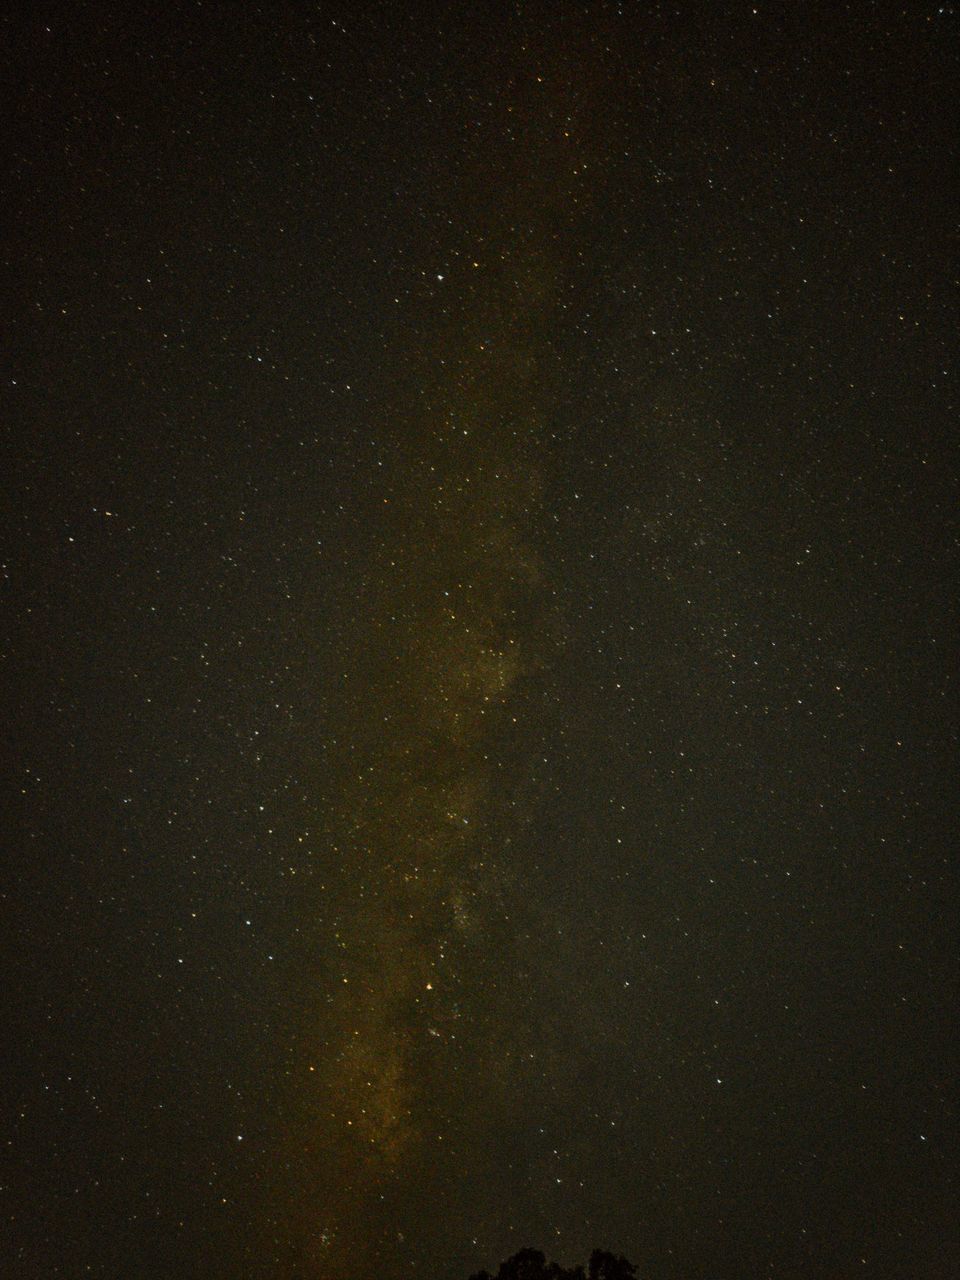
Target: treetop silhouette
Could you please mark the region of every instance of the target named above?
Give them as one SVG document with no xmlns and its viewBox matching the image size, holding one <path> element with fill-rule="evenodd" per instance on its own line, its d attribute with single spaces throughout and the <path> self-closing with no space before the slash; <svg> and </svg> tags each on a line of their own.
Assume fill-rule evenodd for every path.
<svg viewBox="0 0 960 1280">
<path fill-rule="evenodd" d="M 587 1272 L 581 1265 L 568 1270 L 555 1263 L 547 1263 L 545 1255 L 540 1251 L 527 1247 L 502 1263 L 494 1277 L 486 1269 L 474 1274 L 469 1280 L 636 1280 L 636 1268 L 623 1257 L 601 1250 L 595 1250 L 590 1257 Z"/>
</svg>

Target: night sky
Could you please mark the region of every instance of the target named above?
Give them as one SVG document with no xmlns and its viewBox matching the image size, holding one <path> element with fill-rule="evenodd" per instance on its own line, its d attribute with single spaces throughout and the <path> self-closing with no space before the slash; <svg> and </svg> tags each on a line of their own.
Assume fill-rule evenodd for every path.
<svg viewBox="0 0 960 1280">
<path fill-rule="evenodd" d="M 4 804 L 1 1275 L 72 1280 L 457 1280 L 530 1244 L 570 1266 L 601 1246 L 629 1256 L 644 1280 L 956 1276 L 956 913 L 955 296 L 957 15 L 952 4 L 334 3 L 25 4 L 1 22 L 4 94 L 2 656 Z"/>
</svg>

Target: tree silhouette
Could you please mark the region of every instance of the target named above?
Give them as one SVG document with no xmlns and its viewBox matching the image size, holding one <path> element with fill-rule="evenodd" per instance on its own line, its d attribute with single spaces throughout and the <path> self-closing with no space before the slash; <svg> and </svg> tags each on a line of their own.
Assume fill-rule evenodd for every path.
<svg viewBox="0 0 960 1280">
<path fill-rule="evenodd" d="M 502 1263 L 495 1276 L 484 1270 L 474 1274 L 469 1280 L 636 1280 L 636 1268 L 624 1258 L 602 1250 L 595 1250 L 591 1255 L 587 1272 L 580 1266 L 568 1270 L 555 1263 L 547 1263 L 545 1256 L 541 1251 L 527 1247 Z"/>
<path fill-rule="evenodd" d="M 588 1274 L 589 1280 L 633 1280 L 636 1276 L 636 1268 L 623 1257 L 601 1250 L 595 1250 L 591 1255 Z"/>
</svg>

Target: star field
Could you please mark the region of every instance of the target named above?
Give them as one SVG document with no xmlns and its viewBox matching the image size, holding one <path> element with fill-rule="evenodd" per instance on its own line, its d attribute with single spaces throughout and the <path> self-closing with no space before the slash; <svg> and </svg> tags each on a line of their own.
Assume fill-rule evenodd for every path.
<svg viewBox="0 0 960 1280">
<path fill-rule="evenodd" d="M 2 19 L 7 88 L 2 663 L 8 800 L 3 888 L 6 1056 L 0 1251 L 10 1276 L 459 1280 L 530 1244 L 571 1266 L 600 1246 L 628 1256 L 648 1280 L 954 1276 L 960 1269 L 956 1169 L 955 595 L 955 192 L 956 15 L 951 5 L 627 5 L 563 5 L 41 5 Z"/>
</svg>

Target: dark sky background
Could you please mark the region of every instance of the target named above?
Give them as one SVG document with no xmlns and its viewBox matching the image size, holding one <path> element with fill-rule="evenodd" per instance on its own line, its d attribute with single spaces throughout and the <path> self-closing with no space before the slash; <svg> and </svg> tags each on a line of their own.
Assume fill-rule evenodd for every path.
<svg viewBox="0 0 960 1280">
<path fill-rule="evenodd" d="M 380 4 L 27 4 L 0 25 L 4 67 L 3 643 L 5 827 L 2 1244 L 4 1278 L 455 1280 L 530 1244 L 571 1265 L 600 1245 L 630 1256 L 644 1280 L 960 1275 L 955 1168 L 956 885 L 950 866 L 955 834 L 955 209 L 957 17 L 953 4 Z"/>
</svg>

